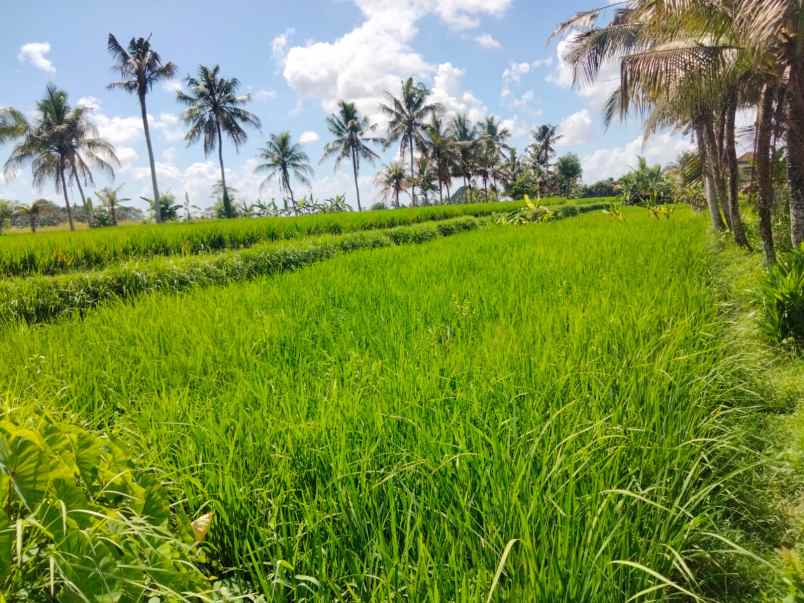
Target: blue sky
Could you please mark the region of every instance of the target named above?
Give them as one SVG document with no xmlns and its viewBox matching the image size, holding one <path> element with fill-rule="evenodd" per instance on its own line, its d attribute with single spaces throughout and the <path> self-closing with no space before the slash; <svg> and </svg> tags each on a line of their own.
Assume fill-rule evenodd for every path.
<svg viewBox="0 0 804 603">
<path fill-rule="evenodd" d="M 105 87 L 115 76 L 104 42 L 111 31 L 123 42 L 134 36 L 152 34 L 152 43 L 163 57 L 178 64 L 180 78 L 154 90 L 148 99 L 161 191 L 169 190 L 182 200 L 186 191 L 193 203 L 203 207 L 212 204 L 210 188 L 219 177 L 216 157 L 205 158 L 201 145 L 186 147 L 174 88 L 200 64 L 220 64 L 224 75 L 238 78 L 253 97 L 250 109 L 262 119 L 262 132 L 252 131 L 238 155 L 230 143 L 224 149 L 228 180 L 247 199 L 280 197 L 274 183 L 259 191 L 261 177 L 253 175 L 256 154 L 269 134 L 289 129 L 294 139 L 304 141 L 316 171 L 311 190 L 319 197 L 343 192 L 351 202 L 354 196 L 349 165 L 335 172 L 333 162 L 318 163 L 328 136 L 323 119 L 340 98 L 356 101 L 360 109 L 379 122 L 377 106 L 385 89 L 397 90 L 400 79 L 411 75 L 431 85 L 435 97 L 451 112 L 467 112 L 476 120 L 490 113 L 505 121 L 514 134 L 512 143 L 523 149 L 528 143 L 529 131 L 540 123 L 560 124 L 564 139 L 559 152 L 576 152 L 582 159 L 585 181 L 623 174 L 644 153 L 653 163 L 669 163 L 689 143 L 678 135 L 660 134 L 643 145 L 638 122 L 603 130 L 600 106 L 617 79 L 616 65 L 605 68 L 600 82 L 584 90 L 572 89 L 569 71 L 560 59 L 563 44 L 545 45 L 555 23 L 593 4 L 586 0 L 307 0 L 292 2 L 213 1 L 155 2 L 148 0 L 136 3 L 78 2 L 1 3 L 0 22 L 11 23 L 0 40 L 0 105 L 31 111 L 49 81 L 67 90 L 72 102 L 90 105 L 102 134 L 115 144 L 123 164 L 114 183 L 135 199 L 150 192 L 147 159 L 136 98 Z M 0 177 L 0 197 L 26 201 L 37 195 L 56 199 L 53 190 L 32 191 L 29 174 L 24 171 L 9 183 Z M 379 165 L 364 165 L 360 180 L 364 199 L 373 198 L 373 176 Z M 383 152 L 383 163 L 394 159 L 396 148 Z M 6 159 L 11 147 L 0 145 L 0 162 Z M 297 194 L 310 192 L 299 184 Z"/>
</svg>

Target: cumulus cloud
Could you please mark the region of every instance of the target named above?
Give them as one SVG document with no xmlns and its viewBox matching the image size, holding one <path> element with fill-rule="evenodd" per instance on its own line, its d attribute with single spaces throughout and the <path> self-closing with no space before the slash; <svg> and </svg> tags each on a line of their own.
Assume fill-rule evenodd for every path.
<svg viewBox="0 0 804 603">
<path fill-rule="evenodd" d="M 283 63 L 283 74 L 288 84 L 301 98 L 310 97 L 320 98 L 324 111 L 334 111 L 338 99 L 348 99 L 356 103 L 358 108 L 378 120 L 377 110 L 386 90 L 398 90 L 400 80 L 410 76 L 428 81 L 437 77 L 442 66 L 428 63 L 411 45 L 417 33 L 417 22 L 426 15 L 433 14 L 449 25 L 458 28 L 470 27 L 481 15 L 500 15 L 509 5 L 511 0 L 355 0 L 365 19 L 356 27 L 333 42 L 313 42 L 303 46 L 294 46 L 287 49 Z M 460 92 L 449 104 L 454 105 L 474 103 Z"/>
<path fill-rule="evenodd" d="M 469 91 L 463 91 L 463 78 L 465 71 L 448 63 L 444 63 L 437 66 L 433 81 L 431 101 L 442 105 L 448 118 L 456 114 L 466 114 L 473 121 L 477 121 L 484 117 L 488 111 L 486 106 Z"/>
<path fill-rule="evenodd" d="M 481 47 L 489 49 L 497 49 L 502 48 L 502 45 L 493 35 L 486 33 L 475 37 L 475 40 Z"/>
<path fill-rule="evenodd" d="M 170 79 L 162 82 L 161 86 L 164 90 L 168 92 L 175 93 L 182 89 L 182 85 L 181 81 L 174 79 Z"/>
<path fill-rule="evenodd" d="M 119 171 L 126 171 L 139 159 L 139 155 L 136 150 L 130 147 L 120 146 L 115 149 L 115 153 L 121 165 L 120 166 Z"/>
<path fill-rule="evenodd" d="M 316 142 L 320 140 L 320 136 L 316 132 L 312 131 L 305 131 L 300 135 L 299 142 L 303 145 L 312 143 Z"/>
<path fill-rule="evenodd" d="M 251 93 L 253 100 L 260 102 L 265 102 L 275 99 L 277 94 L 276 91 L 268 89 L 259 89 Z"/>
<path fill-rule="evenodd" d="M 27 43 L 20 47 L 17 57 L 20 62 L 28 63 L 41 70 L 47 73 L 55 73 L 56 70 L 52 63 L 47 57 L 51 50 L 51 45 L 47 42 L 33 42 Z"/>
<path fill-rule="evenodd" d="M 289 28 L 284 32 L 276 36 L 272 39 L 272 54 L 275 60 L 281 63 L 284 59 L 286 55 L 290 37 L 295 33 L 295 29 Z"/>
<path fill-rule="evenodd" d="M 98 111 L 101 106 L 100 100 L 93 96 L 89 96 L 85 97 L 80 97 L 77 102 L 78 107 L 84 107 L 93 111 Z"/>
<path fill-rule="evenodd" d="M 585 109 L 567 117 L 561 121 L 558 132 L 562 137 L 558 143 L 563 146 L 568 146 L 587 143 L 591 141 L 593 132 L 593 121 L 589 109 Z"/>
<path fill-rule="evenodd" d="M 617 147 L 599 149 L 582 157 L 583 177 L 585 182 L 592 182 L 610 177 L 617 178 L 636 167 L 639 156 L 644 156 L 650 164 L 657 164 L 666 165 L 675 160 L 681 152 L 693 150 L 694 146 L 688 139 L 668 133 L 652 137 L 646 143 L 641 136 L 624 145 Z"/>
</svg>

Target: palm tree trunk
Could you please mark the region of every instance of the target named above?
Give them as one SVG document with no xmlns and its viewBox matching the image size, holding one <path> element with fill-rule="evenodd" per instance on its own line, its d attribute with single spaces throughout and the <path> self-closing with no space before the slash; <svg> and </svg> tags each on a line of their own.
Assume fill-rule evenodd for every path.
<svg viewBox="0 0 804 603">
<path fill-rule="evenodd" d="M 82 202 L 82 204 L 87 215 L 88 222 L 90 221 L 91 217 L 92 210 L 91 201 L 88 203 L 81 185 L 79 176 L 78 175 L 77 167 L 74 158 L 71 158 L 71 162 L 73 174 L 73 176 L 76 182 Z"/>
<path fill-rule="evenodd" d="M 218 137 L 218 150 L 221 173 L 221 179 L 223 195 L 223 208 L 225 217 L 230 218 L 234 217 L 232 209 L 231 201 L 228 195 L 228 191 L 225 178 L 225 173 L 222 149 L 222 133 L 220 123 L 216 122 L 217 133 Z"/>
<path fill-rule="evenodd" d="M 447 203 L 450 204 L 452 203 L 451 194 L 450 179 L 447 179 L 445 183 L 446 190 L 447 194 Z"/>
<path fill-rule="evenodd" d="M 110 201 L 110 212 L 113 226 L 117 226 L 118 224 L 117 220 L 116 207 L 116 203 L 112 201 L 111 203 Z"/>
<path fill-rule="evenodd" d="M 804 96 L 804 64 L 799 65 L 794 64 L 790 71 L 790 79 L 788 97 L 790 122 L 787 131 L 788 178 L 790 186 L 790 216 L 791 240 L 794 248 L 798 248 L 804 241 Z"/>
<path fill-rule="evenodd" d="M 61 180 L 63 192 L 70 230 L 74 232 L 75 228 L 72 214 L 72 210 L 69 201 L 67 190 L 67 186 L 64 174 L 64 167 L 63 163 L 59 167 L 59 173 Z"/>
<path fill-rule="evenodd" d="M 410 143 L 410 157 L 411 179 L 411 192 L 412 206 L 416 207 L 415 181 L 414 178 L 415 174 L 414 161 L 414 144 L 411 136 Z"/>
<path fill-rule="evenodd" d="M 705 165 L 709 167 L 709 172 L 711 180 L 710 186 L 720 214 L 720 204 L 726 202 L 725 195 L 725 182 L 722 177 L 721 170 L 721 164 L 711 116 L 707 116 L 703 121 L 703 133 L 705 138 L 706 158 Z M 726 222 L 730 228 L 728 211 L 725 211 Z"/>
<path fill-rule="evenodd" d="M 739 207 L 739 171 L 737 158 L 735 136 L 736 125 L 735 127 L 737 104 L 736 96 L 733 92 L 729 99 L 726 115 L 725 150 L 729 174 L 729 193 L 728 204 L 735 241 L 738 245 L 750 249 L 751 247 L 747 238 Z"/>
<path fill-rule="evenodd" d="M 352 149 L 352 157 L 353 171 L 356 193 L 358 211 L 362 211 L 358 181 L 358 171 L 356 154 L 354 149 Z"/>
<path fill-rule="evenodd" d="M 159 200 L 159 194 L 156 176 L 155 163 L 149 128 L 145 99 L 145 93 L 138 94 L 140 103 L 143 125 L 149 159 L 153 191 L 154 204 L 155 222 L 158 223 L 162 221 L 161 212 L 161 204 Z"/>
<path fill-rule="evenodd" d="M 766 85 L 763 90 L 761 98 L 757 111 L 755 151 L 755 160 L 757 171 L 757 183 L 758 197 L 757 208 L 759 219 L 759 233 L 762 241 L 766 264 L 771 266 L 776 260 L 772 229 L 772 189 L 770 148 L 772 127 L 773 107 L 775 92 L 772 86 Z"/>
<path fill-rule="evenodd" d="M 716 196 L 712 173 L 711 162 L 707 152 L 703 122 L 699 119 L 695 123 L 696 138 L 697 142 L 699 155 L 702 166 L 705 194 L 707 205 L 709 210 L 713 228 L 717 231 L 721 231 L 725 230 L 725 225 L 721 216 Z"/>
</svg>

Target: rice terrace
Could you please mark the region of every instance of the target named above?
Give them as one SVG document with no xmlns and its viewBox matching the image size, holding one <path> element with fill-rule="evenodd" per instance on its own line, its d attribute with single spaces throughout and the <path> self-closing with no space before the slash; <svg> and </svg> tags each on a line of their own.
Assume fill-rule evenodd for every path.
<svg viewBox="0 0 804 603">
<path fill-rule="evenodd" d="M 7 34 L 0 42 L 0 453 L 0 602 L 255 602 L 804 602 L 804 7 L 799 0 L 626 0 L 612 3 L 503 0 L 309 0 L 293 4 L 201 1 L 197 3 L 41 3 L 0 7 Z"/>
</svg>

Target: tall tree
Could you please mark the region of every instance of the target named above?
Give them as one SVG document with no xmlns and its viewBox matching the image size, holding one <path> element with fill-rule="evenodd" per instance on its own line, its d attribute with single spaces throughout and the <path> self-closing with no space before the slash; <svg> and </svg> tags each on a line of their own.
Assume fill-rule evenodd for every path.
<svg viewBox="0 0 804 603">
<path fill-rule="evenodd" d="M 96 168 L 114 176 L 113 166 L 119 163 L 111 144 L 99 136 L 96 128 L 88 118 L 88 110 L 84 107 L 71 107 L 68 102 L 67 94 L 53 85 L 48 85 L 45 97 L 38 102 L 35 119 L 31 124 L 18 113 L 15 118 L 15 136 L 22 139 L 13 149 L 4 169 L 6 175 L 11 178 L 21 166 L 29 162 L 32 166 L 34 187 L 40 188 L 47 180 L 52 180 L 57 191 L 63 194 L 71 230 L 75 229 L 68 193 L 68 177 L 80 187 L 81 178 L 92 181 L 92 167 Z"/>
<path fill-rule="evenodd" d="M 266 177 L 260 188 L 264 187 L 271 179 L 278 178 L 280 189 L 289 195 L 294 210 L 296 205 L 291 184 L 291 175 L 304 184 L 308 184 L 313 172 L 308 155 L 304 152 L 300 144 L 291 142 L 290 133 L 286 131 L 279 134 L 271 134 L 264 148 L 260 150 L 259 158 L 262 162 L 256 168 L 257 173 L 265 173 Z M 285 199 L 285 211 L 289 210 Z"/>
<path fill-rule="evenodd" d="M 154 199 L 159 199 L 159 194 L 153 149 L 150 133 L 146 103 L 146 96 L 157 82 L 173 78 L 177 68 L 172 62 L 163 62 L 159 54 L 151 47 L 150 38 L 131 38 L 126 49 L 121 45 L 112 33 L 108 35 L 107 48 L 115 60 L 115 69 L 119 71 L 122 79 L 109 84 L 110 89 L 118 88 L 137 95 L 139 101 L 143 126 L 148 154 Z M 161 221 L 161 213 L 156 210 L 155 217 L 156 223 Z"/>
<path fill-rule="evenodd" d="M 400 208 L 399 195 L 407 188 L 408 180 L 404 167 L 401 162 L 396 161 L 389 164 L 376 175 L 375 181 L 384 200 L 392 198 L 394 207 Z"/>
<path fill-rule="evenodd" d="M 415 175 L 414 154 L 414 148 L 424 149 L 426 143 L 424 134 L 427 123 L 430 117 L 441 110 L 439 103 L 428 103 L 430 92 L 429 88 L 421 82 L 415 83 L 412 77 L 402 82 L 401 93 L 399 99 L 390 92 L 386 91 L 388 104 L 381 104 L 381 110 L 389 119 L 386 141 L 386 147 L 398 141 L 400 145 L 400 155 L 407 149 L 409 153 L 411 178 Z M 411 185 L 412 204 L 416 205 L 415 185 Z"/>
<path fill-rule="evenodd" d="M 241 84 L 237 78 L 226 79 L 220 76 L 220 68 L 218 64 L 212 68 L 202 65 L 198 69 L 197 77 L 188 76 L 185 81 L 189 92 L 177 91 L 177 100 L 188 107 L 183 113 L 183 118 L 189 129 L 185 136 L 188 146 L 202 138 L 205 156 L 217 148 L 221 174 L 221 180 L 223 191 L 223 209 L 226 217 L 234 217 L 235 213 L 227 190 L 223 157 L 223 137 L 225 133 L 235 146 L 236 152 L 247 139 L 247 134 L 243 126 L 249 126 L 259 129 L 261 124 L 258 117 L 243 108 L 250 100 L 250 95 L 237 95 Z"/>
<path fill-rule="evenodd" d="M 477 162 L 477 152 L 479 141 L 477 127 L 474 125 L 466 114 L 459 114 L 454 116 L 449 125 L 449 132 L 458 148 L 459 157 L 456 166 L 456 175 L 462 177 L 466 188 L 471 188 L 471 182 Z"/>
<path fill-rule="evenodd" d="M 338 112 L 330 115 L 326 119 L 328 129 L 335 138 L 324 147 L 323 160 L 334 156 L 336 169 L 344 159 L 349 159 L 352 163 L 358 211 L 362 211 L 358 179 L 359 168 L 361 159 L 372 162 L 380 156 L 370 148 L 369 144 L 380 144 L 384 141 L 378 137 L 374 137 L 367 135 L 377 127 L 370 123 L 367 117 L 360 115 L 354 103 L 341 101 L 338 104 Z"/>
<path fill-rule="evenodd" d="M 438 183 L 440 203 L 444 204 L 443 189 L 446 188 L 448 201 L 451 196 L 450 189 L 453 171 L 458 161 L 459 155 L 458 147 L 455 141 L 450 135 L 439 114 L 434 114 L 425 132 L 427 154 L 433 161 Z"/>
<path fill-rule="evenodd" d="M 117 210 L 121 207 L 120 203 L 131 200 L 128 198 L 121 198 L 119 195 L 120 191 L 123 187 L 122 186 L 115 188 L 107 187 L 103 188 L 95 193 L 102 207 L 104 207 L 109 213 L 112 225 L 118 225 Z"/>
<path fill-rule="evenodd" d="M 482 162 L 484 170 L 484 187 L 488 195 L 488 180 L 490 179 L 495 188 L 498 172 L 497 168 L 503 153 L 508 148 L 507 141 L 511 135 L 510 130 L 502 125 L 496 117 L 492 116 L 487 116 L 480 124 L 481 135 L 483 140 L 482 155 Z"/>
</svg>

